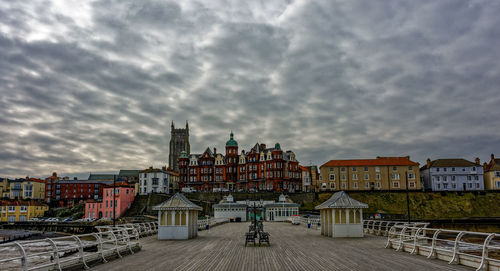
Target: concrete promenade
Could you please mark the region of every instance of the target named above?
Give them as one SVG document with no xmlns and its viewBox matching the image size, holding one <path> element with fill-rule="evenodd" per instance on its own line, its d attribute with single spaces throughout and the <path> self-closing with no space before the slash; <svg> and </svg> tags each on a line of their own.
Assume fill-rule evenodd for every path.
<svg viewBox="0 0 500 271">
<path fill-rule="evenodd" d="M 92 270 L 112 271 L 127 270 L 262 270 L 410 270 L 473 270 L 459 265 L 449 265 L 445 262 L 440 260 L 431 260 L 424 257 L 384 248 L 386 237 L 369 236 L 359 239 L 337 239 L 321 236 L 318 230 L 308 230 L 302 226 L 296 226 L 286 223 L 264 223 L 264 229 L 270 233 L 271 247 L 244 247 L 244 234 L 248 229 L 249 223 L 231 223 L 218 226 L 208 231 L 199 232 L 199 236 L 195 239 L 183 241 L 159 241 L 153 236 L 141 239 L 142 250 L 132 255 L 128 255 L 121 259 L 113 260 L 108 263 L 94 266 Z"/>
</svg>

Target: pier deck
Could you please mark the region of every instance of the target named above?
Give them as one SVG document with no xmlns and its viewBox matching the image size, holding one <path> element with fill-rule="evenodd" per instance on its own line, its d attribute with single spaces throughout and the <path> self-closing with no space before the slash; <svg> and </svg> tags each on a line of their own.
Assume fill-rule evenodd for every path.
<svg viewBox="0 0 500 271">
<path fill-rule="evenodd" d="M 244 247 L 244 235 L 248 228 L 249 223 L 231 223 L 218 226 L 208 231 L 201 231 L 196 239 L 181 241 L 159 241 L 153 236 L 141 239 L 142 250 L 132 255 L 100 265 L 94 266 L 92 270 L 114 271 L 123 270 L 257 270 L 389 270 L 473 270 L 459 265 L 449 265 L 445 262 L 384 248 L 386 238 L 369 235 L 360 239 L 349 239 L 345 238 L 337 239 L 321 236 L 318 230 L 308 230 L 302 226 L 296 226 L 286 223 L 265 223 L 264 228 L 270 235 L 271 247 Z"/>
</svg>

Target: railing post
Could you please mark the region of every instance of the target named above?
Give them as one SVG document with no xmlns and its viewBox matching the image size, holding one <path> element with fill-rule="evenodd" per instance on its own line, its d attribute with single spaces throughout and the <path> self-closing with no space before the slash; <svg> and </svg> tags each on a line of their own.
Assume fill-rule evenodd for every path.
<svg viewBox="0 0 500 271">
<path fill-rule="evenodd" d="M 115 249 L 119 257 L 119 258 L 123 258 L 122 257 L 119 251 L 118 242 L 117 238 L 112 229 L 111 231 L 109 231 L 111 235 L 112 235 L 115 240 Z"/>
<path fill-rule="evenodd" d="M 388 237 L 387 242 L 385 248 L 390 248 L 391 244 L 391 237 L 393 233 L 394 233 L 396 229 L 395 230 L 395 226 L 394 226 L 390 228 L 388 233 L 387 235 Z"/>
<path fill-rule="evenodd" d="M 433 235 L 432 239 L 431 250 L 428 256 L 426 257 L 429 258 L 430 258 L 434 256 L 435 247 L 436 245 L 436 241 L 437 237 L 442 230 L 440 229 L 438 229 Z"/>
<path fill-rule="evenodd" d="M 25 271 L 29 270 L 28 269 L 28 265 L 27 256 L 25 251 L 21 244 L 20 244 L 16 241 L 12 242 L 17 246 L 22 256 L 22 269 Z"/>
<path fill-rule="evenodd" d="M 132 255 L 133 254 L 134 254 L 133 250 L 131 246 L 130 237 L 128 233 L 128 229 L 124 228 L 122 230 L 123 234 L 124 233 L 127 243 L 127 245 Z"/>
<path fill-rule="evenodd" d="M 59 259 L 59 255 L 57 246 L 55 242 L 51 239 L 50 238 L 46 238 L 46 239 L 50 244 L 51 242 L 51 244 L 55 251 L 54 252 L 54 258 L 56 261 L 57 267 L 58 267 L 60 271 L 62 271 L 62 269 L 60 265 Z"/>
<path fill-rule="evenodd" d="M 481 259 L 481 262 L 479 266 L 476 270 L 476 271 L 483 270 L 483 269 L 486 270 L 488 269 L 488 263 L 486 258 L 488 257 L 488 246 L 490 242 L 495 236 L 497 234 L 493 233 L 490 233 L 492 234 L 488 235 L 484 242 L 483 247 Z"/>
<path fill-rule="evenodd" d="M 77 241 L 79 245 L 79 249 L 80 257 L 82 258 L 82 262 L 84 266 L 84 269 L 89 269 L 88 265 L 86 263 L 84 253 L 83 245 L 80 239 L 77 235 L 73 235 L 73 238 Z"/>
<path fill-rule="evenodd" d="M 459 262 L 459 258 L 458 254 L 459 250 L 459 242 L 461 238 L 462 238 L 465 233 L 466 232 L 460 232 L 457 236 L 455 240 L 454 248 L 453 252 L 453 256 L 451 260 L 450 259 L 449 264 L 455 263 Z"/>
<path fill-rule="evenodd" d="M 98 242 L 99 246 L 98 247 L 98 253 L 100 252 L 103 263 L 105 263 L 108 261 L 105 258 L 103 249 L 102 238 L 99 236 L 102 235 L 102 232 L 98 232 L 100 233 L 93 233 L 93 234 Z"/>
<path fill-rule="evenodd" d="M 400 242 L 399 246 L 396 250 L 396 251 L 400 251 L 403 247 L 403 238 L 405 234 L 406 230 L 408 227 L 409 226 L 404 226 L 401 232 L 400 233 Z"/>
<path fill-rule="evenodd" d="M 418 229 L 415 234 L 414 239 L 414 243 L 413 248 L 411 252 L 411 254 L 413 254 L 417 252 L 418 252 L 417 244 L 418 240 L 418 235 L 419 237 L 420 232 L 422 232 L 423 228 L 418 228 Z"/>
</svg>

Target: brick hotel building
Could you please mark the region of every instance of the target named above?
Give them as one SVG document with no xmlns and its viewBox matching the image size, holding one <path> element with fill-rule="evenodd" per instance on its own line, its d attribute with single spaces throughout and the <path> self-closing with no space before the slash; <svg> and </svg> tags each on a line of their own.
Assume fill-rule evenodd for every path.
<svg viewBox="0 0 500 271">
<path fill-rule="evenodd" d="M 225 188 L 231 191 L 259 191 L 263 190 L 267 191 L 290 192 L 301 191 L 302 187 L 301 170 L 293 152 L 291 151 L 282 152 L 279 142 L 275 144 L 274 148 L 266 148 L 265 144 L 257 144 L 247 152 L 243 150 L 239 154 L 238 143 L 233 139 L 233 134 L 231 131 L 230 138 L 226 143 L 224 155 L 208 148 L 201 154 L 192 154 L 188 155 L 183 151 L 178 159 L 180 179 L 179 184 L 180 188 L 187 187 L 191 187 L 201 191 L 213 191 L 217 189 Z"/>
</svg>

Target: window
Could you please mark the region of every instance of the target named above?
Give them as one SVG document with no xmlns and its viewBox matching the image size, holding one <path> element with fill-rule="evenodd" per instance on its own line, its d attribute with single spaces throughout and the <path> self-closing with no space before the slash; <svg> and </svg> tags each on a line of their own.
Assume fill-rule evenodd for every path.
<svg viewBox="0 0 500 271">
<path fill-rule="evenodd" d="M 495 184 L 496 188 L 500 188 L 500 181 L 496 181 Z"/>
<path fill-rule="evenodd" d="M 457 169 L 453 167 L 452 169 L 451 167 L 452 172 L 455 172 L 456 170 Z"/>
<path fill-rule="evenodd" d="M 480 188 L 480 184 L 478 183 L 476 183 L 476 188 L 479 189 Z"/>
<path fill-rule="evenodd" d="M 472 177 L 471 176 L 467 176 L 467 180 L 470 181 L 472 180 Z"/>
<path fill-rule="evenodd" d="M 472 183 L 468 183 L 468 188 L 472 188 Z"/>
<path fill-rule="evenodd" d="M 474 180 L 477 180 L 475 181 L 479 180 L 479 176 L 475 175 L 474 178 Z"/>
<path fill-rule="evenodd" d="M 415 182 L 409 182 L 409 188 L 415 188 Z"/>
<path fill-rule="evenodd" d="M 369 180 L 369 174 L 364 174 L 364 180 Z"/>
<path fill-rule="evenodd" d="M 399 174 L 397 173 L 393 173 L 392 175 L 392 179 L 395 180 L 399 180 L 400 178 L 399 179 Z"/>
<path fill-rule="evenodd" d="M 330 183 L 330 189 L 335 189 L 335 183 Z"/>
<path fill-rule="evenodd" d="M 330 174 L 329 176 L 330 180 L 335 180 L 335 175 L 334 174 Z"/>
<path fill-rule="evenodd" d="M 456 181 L 456 176 L 451 176 L 451 180 L 454 181 Z"/>
<path fill-rule="evenodd" d="M 332 172 L 334 171 L 334 168 L 330 167 L 329 171 L 330 169 L 330 172 Z"/>
<path fill-rule="evenodd" d="M 380 172 L 380 167 L 378 166 L 376 166 L 375 170 L 376 172 Z"/>
<path fill-rule="evenodd" d="M 443 168 L 443 171 L 446 172 L 447 170 L 447 168 Z"/>
<path fill-rule="evenodd" d="M 357 174 L 353 174 L 353 180 L 358 180 L 358 178 Z"/>
<path fill-rule="evenodd" d="M 345 189 L 346 188 L 346 184 L 344 181 L 341 185 L 342 189 Z"/>
<path fill-rule="evenodd" d="M 456 189 L 457 187 L 456 183 L 453 183 L 452 186 L 453 189 Z"/>
<path fill-rule="evenodd" d="M 369 183 L 367 182 L 365 182 L 365 188 L 369 188 Z"/>
<path fill-rule="evenodd" d="M 377 181 L 376 186 L 379 190 L 381 187 L 381 186 L 380 182 L 378 182 Z"/>
<path fill-rule="evenodd" d="M 439 172 L 441 170 L 438 168 L 436 168 L 436 171 Z"/>
<path fill-rule="evenodd" d="M 408 177 L 410 180 L 414 180 L 415 178 L 415 174 L 411 173 L 410 174 L 409 172 Z"/>
<path fill-rule="evenodd" d="M 443 186 L 444 189 L 447 189 L 448 188 L 448 184 L 446 183 L 444 183 Z"/>
<path fill-rule="evenodd" d="M 341 180 L 345 181 L 346 179 L 346 175 L 342 174 L 344 175 L 341 175 Z"/>
<path fill-rule="evenodd" d="M 413 166 L 409 166 L 408 169 L 410 171 L 414 170 L 413 169 Z"/>
<path fill-rule="evenodd" d="M 495 177 L 500 177 L 500 171 L 496 171 L 495 173 Z"/>
<path fill-rule="evenodd" d="M 8 206 L 8 212 L 15 212 L 15 206 Z"/>
<path fill-rule="evenodd" d="M 446 177 L 448 176 L 442 176 L 443 183 L 444 182 L 446 182 L 448 178 Z"/>
<path fill-rule="evenodd" d="M 368 171 L 368 167 L 365 166 L 364 169 L 365 173 L 366 172 Z"/>
<path fill-rule="evenodd" d="M 376 180 L 380 180 L 380 174 L 376 174 Z"/>
<path fill-rule="evenodd" d="M 343 172 L 345 172 L 345 167 L 342 167 L 341 170 Z"/>
<path fill-rule="evenodd" d="M 437 189 L 440 189 L 441 188 L 439 182 L 437 185 Z"/>
<path fill-rule="evenodd" d="M 353 172 L 356 172 L 357 170 L 356 166 L 355 168 L 354 166 L 352 169 Z"/>
<path fill-rule="evenodd" d="M 440 181 L 440 176 L 437 176 L 436 179 L 438 181 Z"/>
<path fill-rule="evenodd" d="M 472 171 L 475 172 L 476 171 L 476 167 L 472 167 Z"/>
<path fill-rule="evenodd" d="M 28 209 L 27 206 L 20 206 L 20 212 L 27 212 Z"/>
<path fill-rule="evenodd" d="M 397 166 L 393 166 L 393 171 L 397 171 Z"/>
<path fill-rule="evenodd" d="M 393 182 L 393 188 L 399 188 L 399 182 Z"/>
<path fill-rule="evenodd" d="M 357 189 L 358 187 L 358 183 L 356 182 L 353 183 L 353 188 Z"/>
</svg>

